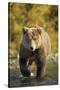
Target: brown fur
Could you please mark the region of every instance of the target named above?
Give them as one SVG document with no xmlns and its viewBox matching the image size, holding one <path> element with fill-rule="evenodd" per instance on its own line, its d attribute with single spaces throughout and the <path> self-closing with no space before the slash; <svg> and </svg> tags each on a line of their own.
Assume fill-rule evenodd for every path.
<svg viewBox="0 0 60 90">
<path fill-rule="evenodd" d="M 29 76 L 31 72 L 28 70 L 29 63 L 31 65 L 34 60 L 37 66 L 37 73 L 36 77 L 39 78 L 40 76 L 40 78 L 44 76 L 45 74 L 46 68 L 47 64 L 46 66 L 47 62 L 47 56 L 49 55 L 51 47 L 50 39 L 48 34 L 41 28 L 37 27 L 27 28 L 25 26 L 24 32 L 23 30 L 24 34 L 21 46 L 20 51 L 20 61 L 19 59 L 20 63 L 20 67 L 21 71 L 24 76 Z M 31 49 L 32 46 L 32 51 Z"/>
</svg>

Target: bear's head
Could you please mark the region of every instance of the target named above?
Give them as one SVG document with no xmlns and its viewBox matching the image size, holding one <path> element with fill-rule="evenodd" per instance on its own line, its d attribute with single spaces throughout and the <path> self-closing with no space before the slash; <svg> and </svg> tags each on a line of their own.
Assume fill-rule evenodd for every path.
<svg viewBox="0 0 60 90">
<path fill-rule="evenodd" d="M 23 29 L 23 43 L 24 47 L 31 51 L 35 51 L 37 49 L 41 46 L 41 29 L 42 28 L 38 27 L 34 26 L 36 27 L 29 27 L 31 28 L 25 27 Z"/>
</svg>

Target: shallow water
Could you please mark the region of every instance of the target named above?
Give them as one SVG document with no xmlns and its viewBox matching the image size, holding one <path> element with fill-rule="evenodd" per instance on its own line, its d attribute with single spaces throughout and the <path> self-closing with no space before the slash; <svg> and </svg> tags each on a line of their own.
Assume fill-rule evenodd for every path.
<svg viewBox="0 0 60 90">
<path fill-rule="evenodd" d="M 16 59 L 10 59 L 9 62 L 9 71 L 8 84 L 9 87 L 22 87 L 35 86 L 48 85 L 57 85 L 58 83 L 58 64 L 57 64 L 52 61 L 49 63 L 48 62 L 47 69 L 46 75 L 47 73 L 47 75 L 44 79 L 38 80 L 34 77 L 27 77 L 29 78 L 19 77 L 19 75 L 21 75 L 19 67 L 19 61 Z"/>
</svg>

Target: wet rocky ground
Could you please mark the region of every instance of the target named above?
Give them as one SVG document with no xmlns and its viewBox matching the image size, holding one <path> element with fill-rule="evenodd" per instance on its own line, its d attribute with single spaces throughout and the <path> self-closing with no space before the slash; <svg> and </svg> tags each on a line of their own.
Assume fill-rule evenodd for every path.
<svg viewBox="0 0 60 90">
<path fill-rule="evenodd" d="M 15 56 L 15 58 L 9 58 L 8 65 L 9 69 L 8 70 L 9 75 L 8 78 L 8 86 L 11 87 L 22 87 L 35 86 L 49 85 L 57 85 L 58 83 L 58 63 L 56 63 L 53 59 L 49 60 L 47 66 L 47 70 L 46 75 L 47 75 L 44 79 L 38 80 L 33 76 L 33 77 L 26 78 L 22 77 L 19 77 L 21 74 L 19 67 L 19 58 L 18 60 Z M 34 71 L 35 65 L 31 66 L 33 67 L 33 71 Z"/>
</svg>

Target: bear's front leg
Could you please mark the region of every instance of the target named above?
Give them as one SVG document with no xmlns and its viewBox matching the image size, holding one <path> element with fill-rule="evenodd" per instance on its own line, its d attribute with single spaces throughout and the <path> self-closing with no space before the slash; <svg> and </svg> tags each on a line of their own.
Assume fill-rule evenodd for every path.
<svg viewBox="0 0 60 90">
<path fill-rule="evenodd" d="M 40 79 L 44 78 L 46 69 L 46 61 L 43 62 L 43 59 L 42 61 L 38 60 L 37 65 L 37 77 L 36 75 L 37 79 L 40 78 Z"/>
<path fill-rule="evenodd" d="M 22 75 L 26 77 L 30 76 L 30 71 L 28 69 L 27 60 L 20 58 L 19 62 L 20 64 L 20 68 Z"/>
</svg>

